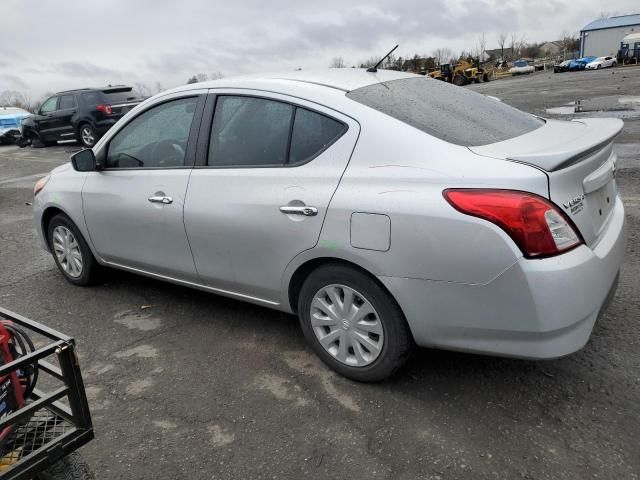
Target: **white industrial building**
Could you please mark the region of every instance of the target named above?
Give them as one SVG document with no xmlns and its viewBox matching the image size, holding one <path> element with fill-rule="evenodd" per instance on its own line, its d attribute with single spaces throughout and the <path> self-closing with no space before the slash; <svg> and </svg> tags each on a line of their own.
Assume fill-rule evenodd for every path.
<svg viewBox="0 0 640 480">
<path fill-rule="evenodd" d="M 635 33 L 640 33 L 640 14 L 633 14 L 599 19 L 590 23 L 583 28 L 580 33 L 580 56 L 615 56 L 620 48 L 621 42 L 625 36 Z"/>
</svg>

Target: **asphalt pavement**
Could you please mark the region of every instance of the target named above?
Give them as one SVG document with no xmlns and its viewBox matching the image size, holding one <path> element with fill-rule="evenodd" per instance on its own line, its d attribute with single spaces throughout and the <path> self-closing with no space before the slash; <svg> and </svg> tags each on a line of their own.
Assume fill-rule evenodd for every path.
<svg viewBox="0 0 640 480">
<path fill-rule="evenodd" d="M 628 247 L 617 294 L 608 311 L 598 322 L 586 348 L 564 359 L 536 362 L 431 350 L 418 350 L 405 370 L 388 382 L 371 385 L 355 383 L 335 375 L 319 362 L 304 342 L 295 317 L 221 297 L 121 272 L 109 272 L 103 284 L 86 289 L 70 286 L 58 272 L 51 257 L 38 246 L 30 206 L 33 183 L 79 148 L 73 143 L 40 149 L 0 146 L 0 305 L 76 337 L 97 437 L 81 451 L 101 479 L 436 479 L 637 479 L 640 471 L 640 118 L 616 109 L 592 114 L 625 117 L 625 129 L 616 146 L 620 161 L 617 178 L 627 211 Z M 620 69 L 561 74 L 539 73 L 470 87 L 532 113 L 548 116 L 547 110 L 581 100 L 628 97 L 640 91 L 640 69 Z"/>
</svg>

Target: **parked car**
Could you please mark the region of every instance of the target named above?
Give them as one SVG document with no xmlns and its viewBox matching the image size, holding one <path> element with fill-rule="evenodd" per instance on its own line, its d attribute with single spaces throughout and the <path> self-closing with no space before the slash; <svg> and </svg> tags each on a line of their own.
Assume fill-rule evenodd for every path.
<svg viewBox="0 0 640 480">
<path fill-rule="evenodd" d="M 518 60 L 513 63 L 513 67 L 509 69 L 509 73 L 513 76 L 517 75 L 533 73 L 536 69 L 525 60 Z"/>
<path fill-rule="evenodd" d="M 585 57 L 576 59 L 571 61 L 569 64 L 568 70 L 571 71 L 576 71 L 585 70 L 587 64 L 598 58 L 594 56 L 588 56 L 590 57 Z"/>
<path fill-rule="evenodd" d="M 614 293 L 625 246 L 623 205 L 616 187 L 613 142 L 624 126 L 620 119 L 544 120 L 466 89 L 419 75 L 381 70 L 372 74 L 362 69 L 332 69 L 218 80 L 183 86 L 156 96 L 135 108 L 92 148 L 81 151 L 36 184 L 33 201 L 37 232 L 63 275 L 73 285 L 87 285 L 97 277 L 99 265 L 116 268 L 297 314 L 306 338 L 321 359 L 341 374 L 360 381 L 382 380 L 403 365 L 413 345 L 537 359 L 565 356 L 585 346 L 596 320 Z"/>
<path fill-rule="evenodd" d="M 616 67 L 617 63 L 615 58 L 610 56 L 606 56 L 604 57 L 599 57 L 592 61 L 586 64 L 585 69 L 589 70 L 594 69 L 598 69 L 612 67 Z"/>
<path fill-rule="evenodd" d="M 21 134 L 21 123 L 23 119 L 31 115 L 29 112 L 23 109 L 15 107 L 0 107 L 0 144 L 14 142 Z"/>
<path fill-rule="evenodd" d="M 573 60 L 566 60 L 558 64 L 554 65 L 554 73 L 559 73 L 566 72 L 569 70 L 569 66 L 572 61 Z"/>
<path fill-rule="evenodd" d="M 59 141 L 76 139 L 86 147 L 93 147 L 99 138 L 103 135 L 121 118 L 130 110 L 142 101 L 139 95 L 134 92 L 132 87 L 120 86 L 94 89 L 89 88 L 60 92 L 45 100 L 36 114 L 23 121 L 23 136 L 25 140 L 46 145 L 54 144 Z"/>
</svg>

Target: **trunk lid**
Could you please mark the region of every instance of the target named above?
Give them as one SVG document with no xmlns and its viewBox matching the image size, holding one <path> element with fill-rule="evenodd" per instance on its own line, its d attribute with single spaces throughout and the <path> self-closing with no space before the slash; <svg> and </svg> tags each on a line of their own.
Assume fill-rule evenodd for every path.
<svg viewBox="0 0 640 480">
<path fill-rule="evenodd" d="M 617 158 L 613 149 L 613 141 L 623 128 L 623 122 L 618 119 L 598 118 L 567 121 L 548 120 L 544 126 L 529 133 L 506 141 L 478 147 L 469 147 L 474 153 L 485 156 L 513 161 L 530 165 L 544 171 L 549 180 L 549 197 L 575 224 L 588 246 L 594 245 L 603 233 L 613 210 L 617 195 L 615 172 Z"/>
</svg>

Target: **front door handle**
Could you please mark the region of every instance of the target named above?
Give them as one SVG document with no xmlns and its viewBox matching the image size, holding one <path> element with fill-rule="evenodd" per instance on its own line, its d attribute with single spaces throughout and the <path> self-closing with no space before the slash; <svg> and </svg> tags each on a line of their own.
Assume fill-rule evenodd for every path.
<svg viewBox="0 0 640 480">
<path fill-rule="evenodd" d="M 171 204 L 173 201 L 172 197 L 168 196 L 158 195 L 153 195 L 155 196 L 150 196 L 147 201 L 154 203 Z"/>
<path fill-rule="evenodd" d="M 316 207 L 308 206 L 292 206 L 286 205 L 288 206 L 281 206 L 280 211 L 285 214 L 289 214 L 309 216 L 313 216 L 317 215 L 318 211 Z"/>
</svg>

